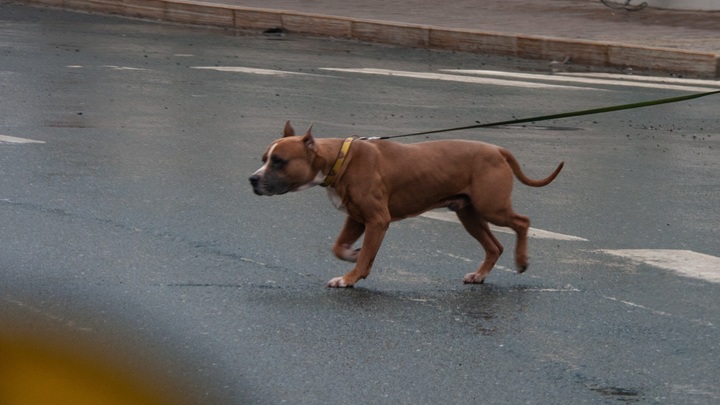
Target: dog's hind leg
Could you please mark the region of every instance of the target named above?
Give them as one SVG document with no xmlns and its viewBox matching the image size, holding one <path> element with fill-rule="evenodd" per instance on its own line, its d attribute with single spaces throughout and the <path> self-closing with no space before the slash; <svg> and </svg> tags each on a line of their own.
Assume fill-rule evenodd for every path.
<svg viewBox="0 0 720 405">
<path fill-rule="evenodd" d="M 357 262 L 359 255 L 360 249 L 352 249 L 353 245 L 365 231 L 365 225 L 352 219 L 348 216 L 342 229 L 333 247 L 333 252 L 339 259 L 351 262 Z"/>
<path fill-rule="evenodd" d="M 501 210 L 502 214 L 491 215 L 487 217 L 488 221 L 498 226 L 508 227 L 514 230 L 517 236 L 515 256 L 515 261 L 518 273 L 522 273 L 525 272 L 528 266 L 527 243 L 527 237 L 530 226 L 530 219 L 526 216 L 516 213 L 511 209 L 506 210 Z"/>
<path fill-rule="evenodd" d="M 511 217 L 510 227 L 517 233 L 517 239 L 515 256 L 515 260 L 518 273 L 522 273 L 526 271 L 528 266 L 527 243 L 527 236 L 530 225 L 530 221 L 529 217 L 515 213 L 513 213 Z"/>
<path fill-rule="evenodd" d="M 467 206 L 456 212 L 458 217 L 465 228 L 474 238 L 480 242 L 485 252 L 485 258 L 476 272 L 465 275 L 462 281 L 467 284 L 476 284 L 483 283 L 485 279 L 503 252 L 503 247 L 491 232 L 487 221 L 471 206 Z"/>
</svg>

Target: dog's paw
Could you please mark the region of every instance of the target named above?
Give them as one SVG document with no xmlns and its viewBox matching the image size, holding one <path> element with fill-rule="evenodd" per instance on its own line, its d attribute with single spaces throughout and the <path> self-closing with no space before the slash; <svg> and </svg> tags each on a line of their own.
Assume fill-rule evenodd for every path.
<svg viewBox="0 0 720 405">
<path fill-rule="evenodd" d="M 464 276 L 463 281 L 466 284 L 483 284 L 485 279 L 486 275 L 482 275 L 477 273 L 469 273 Z"/>
<path fill-rule="evenodd" d="M 520 274 L 524 273 L 527 270 L 528 266 L 527 262 L 526 262 L 523 264 L 518 263 L 517 266 L 517 273 Z"/>
<path fill-rule="evenodd" d="M 342 277 L 337 277 L 332 279 L 327 283 L 327 287 L 332 288 L 352 288 L 354 284 L 349 284 L 344 281 Z"/>
<path fill-rule="evenodd" d="M 520 256 L 516 257 L 516 264 L 517 272 L 520 274 L 524 273 L 527 269 L 529 265 L 529 262 L 527 256 L 522 255 L 524 256 Z"/>
</svg>

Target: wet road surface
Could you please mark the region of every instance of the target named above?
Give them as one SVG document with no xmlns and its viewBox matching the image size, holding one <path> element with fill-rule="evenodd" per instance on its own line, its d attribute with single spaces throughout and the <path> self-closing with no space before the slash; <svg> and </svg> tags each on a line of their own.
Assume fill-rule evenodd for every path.
<svg viewBox="0 0 720 405">
<path fill-rule="evenodd" d="M 502 144 L 514 153 L 529 176 L 544 177 L 562 159 L 567 165 L 554 184 L 538 190 L 517 185 L 513 201 L 518 212 L 529 215 L 539 233 L 529 241 L 530 269 L 521 276 L 512 271 L 514 235 L 495 232 L 507 250 L 483 286 L 465 286 L 460 280 L 482 260 L 480 248 L 445 211 L 392 224 L 370 277 L 351 290 L 326 289 L 324 282 L 347 271 L 349 265 L 333 258 L 329 249 L 344 219 L 319 188 L 274 198 L 255 197 L 247 182 L 267 144 L 279 135 L 286 118 L 300 129 L 313 123 L 316 137 L 392 134 L 625 103 L 689 93 L 661 82 L 650 86 L 506 77 L 507 83 L 452 78 L 419 78 L 406 72 L 481 78 L 488 74 L 448 72 L 447 68 L 546 74 L 547 64 L 294 37 L 270 37 L 3 5 L 0 14 L 0 106 L 0 225 L 0 318 L 5 330 L 43 330 L 101 350 L 123 352 L 124 365 L 131 369 L 150 365 L 157 375 L 182 382 L 192 403 L 713 403 L 718 402 L 720 287 L 702 268 L 718 269 L 720 130 L 716 117 L 720 99 L 709 99 L 614 114 L 438 136 L 431 139 L 464 137 Z M 366 74 L 356 68 L 390 69 L 394 75 Z M 671 84 L 717 89 L 717 82 Z"/>
</svg>

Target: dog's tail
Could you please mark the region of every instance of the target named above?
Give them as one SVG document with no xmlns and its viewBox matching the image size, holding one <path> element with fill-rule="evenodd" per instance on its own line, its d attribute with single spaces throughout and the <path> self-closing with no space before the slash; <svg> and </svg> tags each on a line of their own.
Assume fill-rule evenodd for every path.
<svg viewBox="0 0 720 405">
<path fill-rule="evenodd" d="M 499 150 L 511 167 L 514 174 L 518 179 L 521 182 L 526 185 L 534 187 L 542 187 L 547 185 L 554 180 L 564 166 L 564 161 L 561 162 L 552 174 L 545 178 L 537 180 L 529 178 L 523 173 L 519 164 L 514 156 L 508 151 L 502 148 Z"/>
</svg>

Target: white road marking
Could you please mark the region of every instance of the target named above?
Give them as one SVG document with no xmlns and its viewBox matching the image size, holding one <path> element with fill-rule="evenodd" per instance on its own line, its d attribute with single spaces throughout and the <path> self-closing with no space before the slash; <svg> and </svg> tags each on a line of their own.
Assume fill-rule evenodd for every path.
<svg viewBox="0 0 720 405">
<path fill-rule="evenodd" d="M 355 73 L 389 76 L 447 81 L 493 85 L 516 87 L 544 89 L 588 90 L 604 91 L 604 90 L 591 88 L 541 83 L 487 78 L 427 72 L 419 72 L 401 71 L 384 69 L 362 68 L 320 68 L 320 70 Z"/>
<path fill-rule="evenodd" d="M 528 235 L 530 238 L 544 239 L 563 240 L 568 241 L 588 241 L 587 239 L 571 235 L 562 234 L 535 228 L 530 228 Z M 458 223 L 459 225 L 460 222 L 455 213 L 443 211 L 429 211 L 421 214 L 422 217 L 450 222 Z M 515 234 L 515 232 L 509 228 L 499 227 L 491 225 L 491 230 L 504 233 Z"/>
<path fill-rule="evenodd" d="M 42 309 L 28 304 L 18 300 L 10 297 L 5 296 L 0 298 L 4 301 L 14 305 L 26 311 L 34 313 L 43 317 L 48 318 L 54 321 L 62 323 L 71 328 L 76 330 L 85 332 L 89 332 L 93 331 L 93 328 L 80 325 L 75 321 L 71 319 L 67 319 L 62 317 L 46 311 Z"/>
<path fill-rule="evenodd" d="M 445 255 L 454 259 L 455 259 L 471 263 L 475 261 L 471 259 L 453 254 L 447 252 L 439 251 L 441 250 L 436 250 L 437 253 Z"/>
<path fill-rule="evenodd" d="M 564 288 L 526 288 L 515 291 L 530 292 L 578 292 L 582 291 L 570 285 L 568 285 Z"/>
<path fill-rule="evenodd" d="M 300 76 L 321 76 L 326 77 L 328 76 L 305 73 L 276 70 L 255 68 L 234 66 L 192 66 L 193 69 L 214 70 L 223 72 L 240 73 L 275 76 L 289 76 L 293 75 Z"/>
<path fill-rule="evenodd" d="M 689 79 L 683 78 L 666 77 L 644 76 L 639 76 L 623 74 L 599 73 L 575 73 L 564 72 L 555 74 L 559 76 L 584 77 L 599 78 L 635 82 L 670 83 L 688 85 L 695 85 L 716 87 L 720 87 L 720 81 L 716 80 Z"/>
<path fill-rule="evenodd" d="M 628 306 L 648 311 L 656 315 L 670 317 L 678 317 L 674 315 L 663 311 L 656 310 L 643 305 L 632 302 L 619 299 L 615 297 L 607 296 L 603 295 L 602 297 L 609 300 L 621 303 Z M 706 326 L 713 326 L 715 325 L 711 322 L 700 319 L 688 319 L 692 322 Z"/>
<path fill-rule="evenodd" d="M 130 67 L 111 65 L 100 65 L 99 67 L 103 68 L 107 68 L 115 70 L 136 71 L 146 71 L 150 69 L 142 68 Z M 68 65 L 67 68 L 74 69 L 80 69 L 85 68 L 85 66 L 79 65 Z"/>
<path fill-rule="evenodd" d="M 484 76 L 490 76 L 505 77 L 521 79 L 540 80 L 557 82 L 608 85 L 612 85 L 628 87 L 635 87 L 661 89 L 696 92 L 707 92 L 717 90 L 717 88 L 692 86 L 687 85 L 670 84 L 666 82 L 652 83 L 648 82 L 619 80 L 613 77 L 602 78 L 593 78 L 563 75 L 534 74 L 506 72 L 485 70 L 447 69 L 441 71 Z M 719 84 L 706 81 L 705 85 L 717 85 Z M 699 80 L 693 84 L 698 84 Z"/>
<path fill-rule="evenodd" d="M 8 136 L 4 135 L 0 135 L 0 143 L 26 144 L 35 143 L 40 144 L 44 144 L 45 142 L 44 141 L 40 141 L 23 138 Z"/>
<path fill-rule="evenodd" d="M 539 287 L 531 288 L 511 289 L 508 291 L 536 292 L 549 292 L 553 293 L 560 292 L 582 292 L 578 289 L 569 284 L 568 284 L 563 288 L 543 288 Z M 454 259 L 466 262 L 473 263 L 480 263 L 480 260 L 475 260 L 445 252 L 440 250 L 436 250 L 437 253 L 447 256 Z M 517 273 L 512 269 L 508 268 L 501 265 L 496 264 L 492 270 L 497 270 L 512 273 Z M 529 276 L 533 278 L 539 279 L 541 277 L 533 276 Z"/>
<path fill-rule="evenodd" d="M 420 303 L 433 302 L 437 300 L 435 299 L 431 299 L 413 298 L 406 298 L 407 300 L 415 302 L 422 302 Z M 403 299 L 405 298 L 400 298 Z"/>
<path fill-rule="evenodd" d="M 651 312 L 657 315 L 667 316 L 671 316 L 671 314 L 665 312 L 652 309 L 639 304 L 634 303 L 629 301 L 625 301 L 614 297 L 606 296 L 603 295 L 603 298 L 621 303 L 629 306 L 646 310 Z"/>
<path fill-rule="evenodd" d="M 143 68 L 127 67 L 111 65 L 103 65 L 100 67 L 109 68 L 114 70 L 118 70 L 137 71 L 147 71 L 148 69 Z"/>
<path fill-rule="evenodd" d="M 604 253 L 629 259 L 636 263 L 644 263 L 656 267 L 676 272 L 689 277 L 697 278 L 716 283 L 720 283 L 720 258 L 709 255 L 686 250 L 656 249 L 632 249 L 614 250 L 604 249 L 599 251 Z"/>
</svg>

